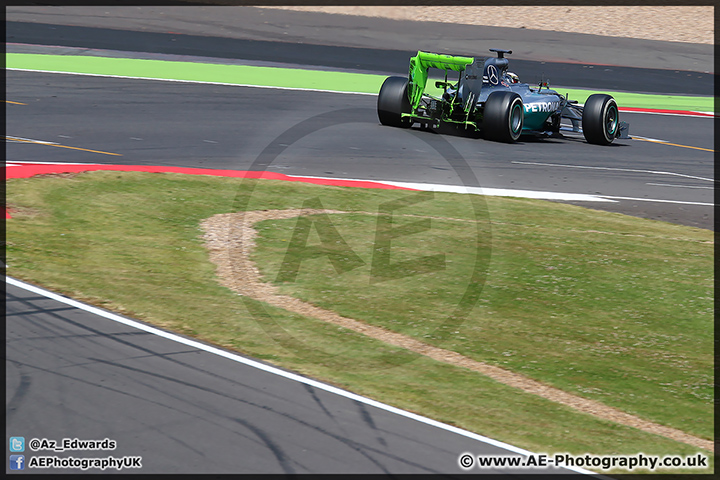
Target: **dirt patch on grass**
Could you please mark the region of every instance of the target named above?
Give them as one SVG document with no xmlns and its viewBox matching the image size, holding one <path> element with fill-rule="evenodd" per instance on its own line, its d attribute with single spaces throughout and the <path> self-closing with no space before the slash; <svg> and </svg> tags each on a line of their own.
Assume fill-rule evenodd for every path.
<svg viewBox="0 0 720 480">
<path fill-rule="evenodd" d="M 5 208 L 7 213 L 12 217 L 35 217 L 40 215 L 43 213 L 39 210 L 34 208 L 15 205 L 13 204 L 7 204 Z"/>
<path fill-rule="evenodd" d="M 86 172 L 60 172 L 58 173 L 48 173 L 35 175 L 35 177 L 56 178 L 73 178 Z"/>
<path fill-rule="evenodd" d="M 408 336 L 342 316 L 287 295 L 282 295 L 274 285 L 262 281 L 260 271 L 251 259 L 257 233 L 253 226 L 259 221 L 287 219 L 305 215 L 351 213 L 333 210 L 290 209 L 245 212 L 215 215 L 201 222 L 206 247 L 210 254 L 210 259 L 217 267 L 217 274 L 220 284 L 240 294 L 301 315 L 314 318 L 343 327 L 392 345 L 426 356 L 435 360 L 476 371 L 501 383 L 570 407 L 578 411 L 714 452 L 714 445 L 712 441 L 693 436 L 679 430 L 654 423 L 597 402 L 574 395 L 516 373 L 471 359 L 455 352 L 427 344 Z"/>
</svg>

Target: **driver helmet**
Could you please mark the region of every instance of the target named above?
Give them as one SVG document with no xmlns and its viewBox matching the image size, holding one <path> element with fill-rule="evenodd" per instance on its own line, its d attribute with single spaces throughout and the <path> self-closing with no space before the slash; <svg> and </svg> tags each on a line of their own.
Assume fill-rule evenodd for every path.
<svg viewBox="0 0 720 480">
<path fill-rule="evenodd" d="M 512 83 L 519 83 L 519 77 L 515 73 L 511 72 L 508 71 L 506 74 L 507 77 L 511 84 Z"/>
</svg>

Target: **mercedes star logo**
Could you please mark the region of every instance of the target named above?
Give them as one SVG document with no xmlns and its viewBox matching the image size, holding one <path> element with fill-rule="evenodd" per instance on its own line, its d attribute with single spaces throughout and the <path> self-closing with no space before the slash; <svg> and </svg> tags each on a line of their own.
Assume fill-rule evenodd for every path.
<svg viewBox="0 0 720 480">
<path fill-rule="evenodd" d="M 498 78 L 498 74 L 497 69 L 494 65 L 489 65 L 487 70 L 488 72 L 488 76 L 489 82 L 493 85 L 497 85 L 499 80 Z"/>
</svg>

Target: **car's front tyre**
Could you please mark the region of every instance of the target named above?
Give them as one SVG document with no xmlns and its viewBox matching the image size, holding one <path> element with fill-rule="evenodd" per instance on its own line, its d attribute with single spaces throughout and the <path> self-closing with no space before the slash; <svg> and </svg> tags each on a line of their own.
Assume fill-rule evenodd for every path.
<svg viewBox="0 0 720 480">
<path fill-rule="evenodd" d="M 486 139 L 508 143 L 512 143 L 518 140 L 522 132 L 524 117 L 524 112 L 522 99 L 519 94 L 509 91 L 501 91 L 491 93 L 486 100 L 483 111 L 482 128 Z"/>
<path fill-rule="evenodd" d="M 402 119 L 401 113 L 411 113 L 411 106 L 408 94 L 408 79 L 403 77 L 391 76 L 384 81 L 378 95 L 377 110 L 379 121 L 383 125 L 405 128 L 409 128 L 413 122 L 409 119 Z"/>
<path fill-rule="evenodd" d="M 620 123 L 618 107 L 616 102 L 612 96 L 604 94 L 594 94 L 589 96 L 583 108 L 582 121 L 582 127 L 584 136 L 588 143 L 602 145 L 610 145 L 616 137 Z"/>
</svg>

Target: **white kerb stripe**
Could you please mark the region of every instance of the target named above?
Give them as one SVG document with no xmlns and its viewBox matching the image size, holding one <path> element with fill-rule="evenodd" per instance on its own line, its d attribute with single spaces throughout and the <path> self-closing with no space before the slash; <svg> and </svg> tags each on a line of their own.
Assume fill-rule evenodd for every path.
<svg viewBox="0 0 720 480">
<path fill-rule="evenodd" d="M 616 202 L 601 196 L 584 194 L 540 191 L 495 188 L 477 187 L 469 187 L 461 185 L 453 185 L 407 182 L 383 180 L 359 179 L 324 177 L 304 175 L 287 175 L 288 177 L 297 178 L 310 178 L 326 180 L 337 180 L 353 182 L 368 182 L 425 191 L 494 196 L 506 196 L 522 198 L 574 201 L 605 202 Z"/>
</svg>

